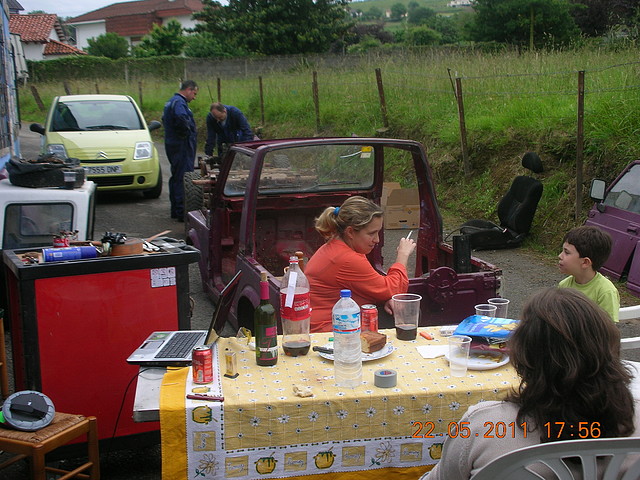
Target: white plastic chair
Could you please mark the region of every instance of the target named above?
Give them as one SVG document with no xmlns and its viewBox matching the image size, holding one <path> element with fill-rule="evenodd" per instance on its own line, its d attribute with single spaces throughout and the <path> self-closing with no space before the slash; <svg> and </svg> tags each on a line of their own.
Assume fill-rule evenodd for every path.
<svg viewBox="0 0 640 480">
<path fill-rule="evenodd" d="M 548 478 L 529 469 L 537 464 L 546 467 L 556 475 L 549 478 L 561 480 L 638 480 L 640 476 L 640 438 L 635 438 L 611 438 L 575 440 L 545 443 L 524 448 L 510 452 L 493 460 L 474 475 L 470 480 L 535 480 Z M 621 468 L 628 458 L 628 467 L 624 475 L 620 476 Z M 574 476 L 568 465 L 575 471 L 579 471 L 578 476 Z M 596 461 L 610 459 L 609 463 Z M 598 467 L 604 471 L 598 472 Z M 569 463 L 564 460 L 570 458 Z"/>
<path fill-rule="evenodd" d="M 627 320 L 631 319 L 640 318 L 640 304 L 635 306 L 625 307 L 621 307 L 619 310 L 619 320 Z M 640 348 L 640 337 L 630 337 L 621 339 L 621 349 L 624 350 Z"/>
</svg>

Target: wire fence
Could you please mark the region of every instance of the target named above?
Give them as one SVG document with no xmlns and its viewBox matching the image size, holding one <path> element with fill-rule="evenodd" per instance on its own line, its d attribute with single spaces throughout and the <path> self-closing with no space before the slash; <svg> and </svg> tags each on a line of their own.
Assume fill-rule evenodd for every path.
<svg viewBox="0 0 640 480">
<path fill-rule="evenodd" d="M 505 122 L 514 127 L 525 126 L 535 129 L 561 128 L 575 139 L 576 163 L 576 218 L 580 213 L 583 185 L 583 163 L 585 120 L 590 118 L 589 127 L 594 135 L 598 135 L 598 118 L 606 108 L 618 108 L 620 136 L 637 135 L 636 109 L 640 100 L 640 60 L 600 65 L 597 57 L 590 68 L 567 66 L 566 70 L 551 69 L 534 57 L 526 72 L 508 71 L 509 64 L 485 62 L 486 68 L 473 68 L 470 74 L 463 73 L 467 65 L 445 69 L 442 62 L 430 62 L 420 57 L 403 61 L 385 62 L 379 67 L 359 65 L 320 70 L 299 70 L 238 78 L 209 77 L 204 84 L 211 101 L 223 101 L 231 97 L 259 117 L 261 127 L 273 121 L 286 122 L 301 128 L 314 128 L 316 134 L 338 131 L 349 134 L 349 118 L 353 118 L 354 128 L 383 135 L 388 131 L 407 130 L 407 126 L 419 125 L 422 133 L 446 132 L 459 139 L 464 172 L 470 174 L 469 136 L 487 127 L 488 123 L 506 115 L 511 115 Z M 155 86 L 150 88 L 148 78 L 137 82 L 137 98 L 142 107 Z M 31 84 L 31 92 L 40 109 L 45 109 L 36 85 Z M 91 87 L 98 93 L 108 93 L 105 86 L 96 81 Z M 66 94 L 79 93 L 69 82 L 63 81 Z"/>
</svg>

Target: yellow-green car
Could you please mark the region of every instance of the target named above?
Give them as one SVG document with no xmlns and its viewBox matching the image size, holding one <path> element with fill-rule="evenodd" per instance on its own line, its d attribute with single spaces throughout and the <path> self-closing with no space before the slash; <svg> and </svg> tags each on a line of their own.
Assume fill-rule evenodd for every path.
<svg viewBox="0 0 640 480">
<path fill-rule="evenodd" d="M 41 152 L 55 154 L 63 158 L 78 158 L 85 170 L 86 178 L 96 183 L 99 190 L 107 191 L 124 190 L 141 190 L 145 198 L 158 198 L 162 190 L 162 175 L 157 152 L 149 132 L 160 127 L 160 122 L 152 121 L 148 125 L 134 100 L 127 95 L 68 95 L 54 98 L 47 116 L 45 127 L 40 124 L 32 124 L 29 129 L 43 135 Z"/>
</svg>

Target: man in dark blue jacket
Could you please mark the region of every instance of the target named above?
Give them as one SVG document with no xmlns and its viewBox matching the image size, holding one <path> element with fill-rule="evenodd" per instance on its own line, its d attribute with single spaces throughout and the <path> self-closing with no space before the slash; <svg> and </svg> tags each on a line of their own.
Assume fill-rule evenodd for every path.
<svg viewBox="0 0 640 480">
<path fill-rule="evenodd" d="M 223 155 L 223 144 L 230 144 L 238 142 L 249 141 L 253 140 L 254 136 L 249 124 L 245 116 L 237 107 L 224 105 L 218 102 L 210 104 L 210 112 L 206 117 L 207 131 L 207 139 L 205 145 L 205 154 L 211 156 L 213 153 L 214 148 L 217 144 L 218 155 Z"/>
<path fill-rule="evenodd" d="M 171 166 L 171 176 L 169 180 L 169 191 L 171 206 L 171 217 L 184 222 L 184 193 L 183 178 L 185 173 L 193 171 L 196 153 L 197 134 L 194 116 L 188 105 L 196 96 L 198 92 L 198 85 L 193 80 L 186 80 L 181 84 L 180 91 L 174 94 L 172 98 L 165 104 L 163 116 L 163 123 L 165 131 L 165 150 Z"/>
</svg>

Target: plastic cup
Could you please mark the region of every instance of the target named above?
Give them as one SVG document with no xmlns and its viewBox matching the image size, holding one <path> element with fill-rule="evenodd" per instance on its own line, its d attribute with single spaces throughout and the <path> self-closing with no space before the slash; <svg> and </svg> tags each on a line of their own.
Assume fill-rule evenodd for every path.
<svg viewBox="0 0 640 480">
<path fill-rule="evenodd" d="M 495 317 L 496 315 L 497 308 L 495 305 L 489 304 L 477 304 L 479 305 L 475 305 L 475 311 L 476 315 Z"/>
<path fill-rule="evenodd" d="M 397 294 L 392 297 L 393 303 L 393 311 L 397 340 L 413 340 L 416 338 L 420 311 L 420 303 L 422 298 L 420 295 L 407 293 L 408 294 Z"/>
<path fill-rule="evenodd" d="M 497 307 L 496 311 L 494 316 L 500 318 L 507 318 L 508 312 L 508 308 L 510 301 L 504 298 L 492 298 L 488 300 L 488 303 Z"/>
<path fill-rule="evenodd" d="M 468 367 L 469 352 L 471 340 L 472 337 L 460 335 L 453 335 L 448 339 L 449 347 L 449 353 L 450 375 L 456 377 L 462 377 L 466 376 Z"/>
</svg>

